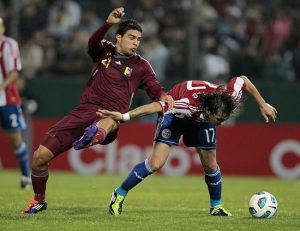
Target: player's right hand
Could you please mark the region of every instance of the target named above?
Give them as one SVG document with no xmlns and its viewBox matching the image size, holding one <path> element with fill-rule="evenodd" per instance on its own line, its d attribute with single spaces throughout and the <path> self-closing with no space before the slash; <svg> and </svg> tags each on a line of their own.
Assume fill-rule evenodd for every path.
<svg viewBox="0 0 300 231">
<path fill-rule="evenodd" d="M 113 25 L 111 24 L 116 24 L 120 22 L 123 15 L 124 16 L 125 14 L 124 9 L 123 7 L 119 7 L 119 8 L 114 9 L 109 15 L 106 21 L 108 24 Z"/>
<path fill-rule="evenodd" d="M 97 109 L 99 110 L 95 113 L 98 115 L 102 118 L 105 118 L 110 117 L 115 120 L 118 121 L 122 121 L 123 118 L 121 113 L 119 112 L 114 111 L 110 111 L 102 109 Z"/>
</svg>

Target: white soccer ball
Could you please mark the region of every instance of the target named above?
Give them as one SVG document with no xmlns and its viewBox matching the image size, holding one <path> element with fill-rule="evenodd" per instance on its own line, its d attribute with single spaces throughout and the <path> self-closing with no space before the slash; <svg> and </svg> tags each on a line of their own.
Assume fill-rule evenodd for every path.
<svg viewBox="0 0 300 231">
<path fill-rule="evenodd" d="M 249 204 L 249 211 L 252 216 L 256 218 L 269 218 L 273 216 L 274 216 L 277 211 L 278 207 L 278 203 L 274 195 L 271 194 L 267 192 L 257 192 L 259 193 L 255 193 L 250 199 Z"/>
</svg>

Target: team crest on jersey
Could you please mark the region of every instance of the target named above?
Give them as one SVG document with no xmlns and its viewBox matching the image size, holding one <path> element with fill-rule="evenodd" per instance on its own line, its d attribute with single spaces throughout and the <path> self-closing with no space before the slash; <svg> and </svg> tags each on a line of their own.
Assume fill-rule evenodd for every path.
<svg viewBox="0 0 300 231">
<path fill-rule="evenodd" d="M 127 77 L 131 77 L 132 71 L 133 69 L 129 67 L 126 67 L 124 71 L 124 75 Z"/>
<path fill-rule="evenodd" d="M 167 139 L 171 137 L 171 130 L 169 129 L 163 129 L 161 133 L 162 135 L 162 137 Z"/>
<path fill-rule="evenodd" d="M 196 99 L 197 97 L 198 99 L 198 94 L 197 93 L 193 93 L 192 96 L 192 97 Z"/>
</svg>

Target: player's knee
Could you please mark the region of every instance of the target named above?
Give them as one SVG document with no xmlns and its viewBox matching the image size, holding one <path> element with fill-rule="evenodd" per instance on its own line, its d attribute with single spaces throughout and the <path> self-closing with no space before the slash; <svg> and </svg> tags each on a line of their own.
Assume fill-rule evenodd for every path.
<svg viewBox="0 0 300 231">
<path fill-rule="evenodd" d="M 159 162 L 161 161 L 154 160 L 150 160 L 149 163 L 150 167 L 153 172 L 155 172 L 162 168 L 164 164 L 164 163 Z"/>
<path fill-rule="evenodd" d="M 218 168 L 218 164 L 216 163 L 202 163 L 203 167 L 206 172 L 215 172 Z"/>
<path fill-rule="evenodd" d="M 40 150 L 42 149 L 37 149 L 34 153 L 32 161 L 32 169 L 35 170 L 39 171 L 43 170 L 48 167 L 49 160 L 46 153 L 42 151 Z"/>
<path fill-rule="evenodd" d="M 107 133 L 112 133 L 116 130 L 117 130 L 119 125 L 116 121 L 109 117 L 102 119 L 95 124 L 100 128 L 100 127 L 104 129 Z"/>
</svg>

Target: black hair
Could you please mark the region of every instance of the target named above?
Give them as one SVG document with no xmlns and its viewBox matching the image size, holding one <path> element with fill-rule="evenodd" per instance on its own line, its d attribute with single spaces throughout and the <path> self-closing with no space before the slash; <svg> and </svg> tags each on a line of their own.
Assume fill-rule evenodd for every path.
<svg viewBox="0 0 300 231">
<path fill-rule="evenodd" d="M 132 30 L 136 30 L 142 33 L 142 31 L 143 31 L 141 26 L 140 25 L 136 20 L 132 19 L 124 19 L 126 20 L 122 20 L 119 24 L 115 34 L 117 35 L 118 34 L 122 36 L 129 30 L 132 29 Z"/>
<path fill-rule="evenodd" d="M 198 98 L 203 104 L 203 108 L 205 111 L 209 111 L 211 114 L 215 115 L 219 113 L 220 113 L 229 117 L 231 114 L 236 113 L 240 110 L 241 105 L 238 99 L 231 95 L 231 93 L 222 86 L 219 86 L 218 88 L 213 91 L 209 93 L 202 93 L 198 94 Z"/>
</svg>

